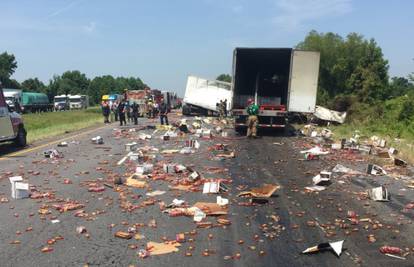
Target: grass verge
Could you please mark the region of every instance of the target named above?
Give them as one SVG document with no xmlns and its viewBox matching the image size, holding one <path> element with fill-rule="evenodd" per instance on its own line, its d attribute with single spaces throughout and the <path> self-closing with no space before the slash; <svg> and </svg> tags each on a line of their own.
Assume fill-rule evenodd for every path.
<svg viewBox="0 0 414 267">
<path fill-rule="evenodd" d="M 333 132 L 335 140 L 339 140 L 343 138 L 349 138 L 353 136 L 357 131 L 360 136 L 360 141 L 370 140 L 371 136 L 376 136 L 387 141 L 387 147 L 392 147 L 396 148 L 399 152 L 398 157 L 403 159 L 411 163 L 414 163 L 414 138 L 407 134 L 402 135 L 398 132 L 393 130 L 387 125 L 382 124 L 378 122 L 378 124 L 373 123 L 367 124 L 352 123 L 348 123 L 341 125 L 325 127 L 320 127 L 320 129 L 327 128 Z"/>
<path fill-rule="evenodd" d="M 92 107 L 85 110 L 75 110 L 59 112 L 50 112 L 40 113 L 24 114 L 23 117 L 27 134 L 28 143 L 49 137 L 59 136 L 69 131 L 74 131 L 78 130 L 102 123 L 103 119 L 101 111 L 99 107 Z"/>
</svg>

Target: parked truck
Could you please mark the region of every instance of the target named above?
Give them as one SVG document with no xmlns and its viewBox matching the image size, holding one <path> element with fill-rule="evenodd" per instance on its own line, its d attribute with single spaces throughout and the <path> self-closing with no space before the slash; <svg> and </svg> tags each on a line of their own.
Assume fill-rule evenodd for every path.
<svg viewBox="0 0 414 267">
<path fill-rule="evenodd" d="M 163 98 L 163 102 L 167 104 L 167 106 L 171 109 L 177 108 L 179 106 L 177 94 L 175 92 L 163 91 L 161 93 Z"/>
<path fill-rule="evenodd" d="M 3 89 L 3 93 L 7 104 L 10 108 L 17 112 L 22 112 L 21 108 L 22 96 L 22 90 L 18 89 L 5 89 L 7 88 Z"/>
<path fill-rule="evenodd" d="M 125 92 L 126 100 L 127 100 L 129 104 L 136 103 L 138 104 L 139 108 L 139 114 L 140 116 L 144 116 L 146 114 L 147 110 L 147 100 L 152 97 L 151 92 L 151 90 L 147 89 L 143 89 L 145 90 L 126 90 Z"/>
<path fill-rule="evenodd" d="M 23 113 L 34 112 L 42 112 L 51 111 L 53 108 L 53 104 L 49 102 L 49 99 L 47 95 L 43 93 L 27 92 L 22 92 L 22 96 L 21 107 Z"/>
<path fill-rule="evenodd" d="M 58 95 L 54 97 L 54 110 L 57 111 L 63 111 L 68 110 L 70 109 L 70 105 L 69 100 L 70 95 Z"/>
<path fill-rule="evenodd" d="M 227 100 L 227 110 L 231 107 L 232 100 L 232 96 L 231 83 L 213 80 L 209 80 L 202 78 L 194 76 L 188 76 L 187 83 L 185 93 L 183 101 L 182 112 L 185 115 L 197 114 L 198 115 L 207 115 L 219 112 L 217 109 L 217 103 L 221 101 Z"/>
<path fill-rule="evenodd" d="M 0 142 L 13 141 L 16 145 L 21 146 L 26 146 L 26 131 L 24 125 L 23 120 L 21 115 L 11 110 L 7 105 L 5 96 L 3 95 L 3 91 L 0 87 Z"/>
<path fill-rule="evenodd" d="M 3 90 L 7 105 L 12 109 L 17 112 L 21 113 L 35 112 L 39 112 L 43 111 L 44 112 L 53 110 L 53 104 L 50 103 L 47 95 L 42 93 L 30 92 L 24 92 L 19 89 L 7 89 L 3 89 Z"/>
<path fill-rule="evenodd" d="M 289 48 L 235 48 L 233 58 L 232 113 L 235 118 L 235 126 L 238 131 L 246 126 L 246 120 L 248 115 L 246 111 L 248 99 L 253 99 L 255 103 L 259 106 L 258 123 L 258 127 L 277 128 L 281 128 L 285 127 L 290 114 L 297 113 L 301 114 L 314 112 L 315 108 L 317 91 L 320 55 L 319 52 L 307 51 L 302 51 Z"/>
<path fill-rule="evenodd" d="M 89 97 L 86 95 L 70 95 L 69 98 L 69 103 L 70 109 L 87 109 L 89 106 Z"/>
</svg>

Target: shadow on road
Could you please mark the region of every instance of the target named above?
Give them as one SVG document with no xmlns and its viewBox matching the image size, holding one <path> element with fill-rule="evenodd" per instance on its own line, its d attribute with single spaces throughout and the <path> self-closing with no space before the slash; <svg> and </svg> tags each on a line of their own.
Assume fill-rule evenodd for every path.
<svg viewBox="0 0 414 267">
<path fill-rule="evenodd" d="M 288 124 L 285 128 L 259 128 L 257 133 L 258 137 L 259 138 L 263 136 L 274 137 L 292 137 L 296 135 L 296 130 L 292 125 Z M 238 133 L 239 136 L 245 136 L 246 134 L 247 129 L 245 129 Z"/>
<path fill-rule="evenodd" d="M 6 142 L 8 143 L 1 143 L 0 146 L 0 157 L 7 156 L 7 155 L 24 149 L 28 148 L 28 146 L 24 147 L 19 147 L 15 145 L 11 142 Z"/>
</svg>

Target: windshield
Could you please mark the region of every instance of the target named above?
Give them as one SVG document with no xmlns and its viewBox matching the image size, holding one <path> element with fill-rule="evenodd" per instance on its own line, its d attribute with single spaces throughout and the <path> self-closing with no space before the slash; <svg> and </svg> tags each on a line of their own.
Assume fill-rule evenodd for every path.
<svg viewBox="0 0 414 267">
<path fill-rule="evenodd" d="M 6 101 L 10 101 L 14 102 L 15 100 L 15 98 L 13 97 L 5 97 Z"/>
<path fill-rule="evenodd" d="M 72 103 L 76 103 L 81 102 L 81 99 L 79 98 L 75 99 L 71 99 L 69 100 L 71 104 Z"/>
<path fill-rule="evenodd" d="M 58 98 L 55 97 L 54 101 L 57 102 L 66 102 L 66 98 L 64 97 L 56 97 Z"/>
</svg>

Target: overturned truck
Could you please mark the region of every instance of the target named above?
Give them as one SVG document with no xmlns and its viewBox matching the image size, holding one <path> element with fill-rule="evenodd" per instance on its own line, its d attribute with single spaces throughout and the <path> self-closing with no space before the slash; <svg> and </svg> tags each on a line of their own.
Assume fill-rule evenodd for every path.
<svg viewBox="0 0 414 267">
<path fill-rule="evenodd" d="M 296 113 L 313 113 L 315 109 L 318 81 L 320 52 L 308 51 L 302 51 L 289 48 L 235 48 L 233 57 L 232 112 L 235 118 L 235 127 L 237 131 L 242 130 L 246 125 L 247 114 L 246 110 L 248 99 L 253 99 L 259 107 L 259 111 L 258 118 L 259 122 L 258 126 L 264 128 L 285 128 L 289 115 Z"/>
</svg>

